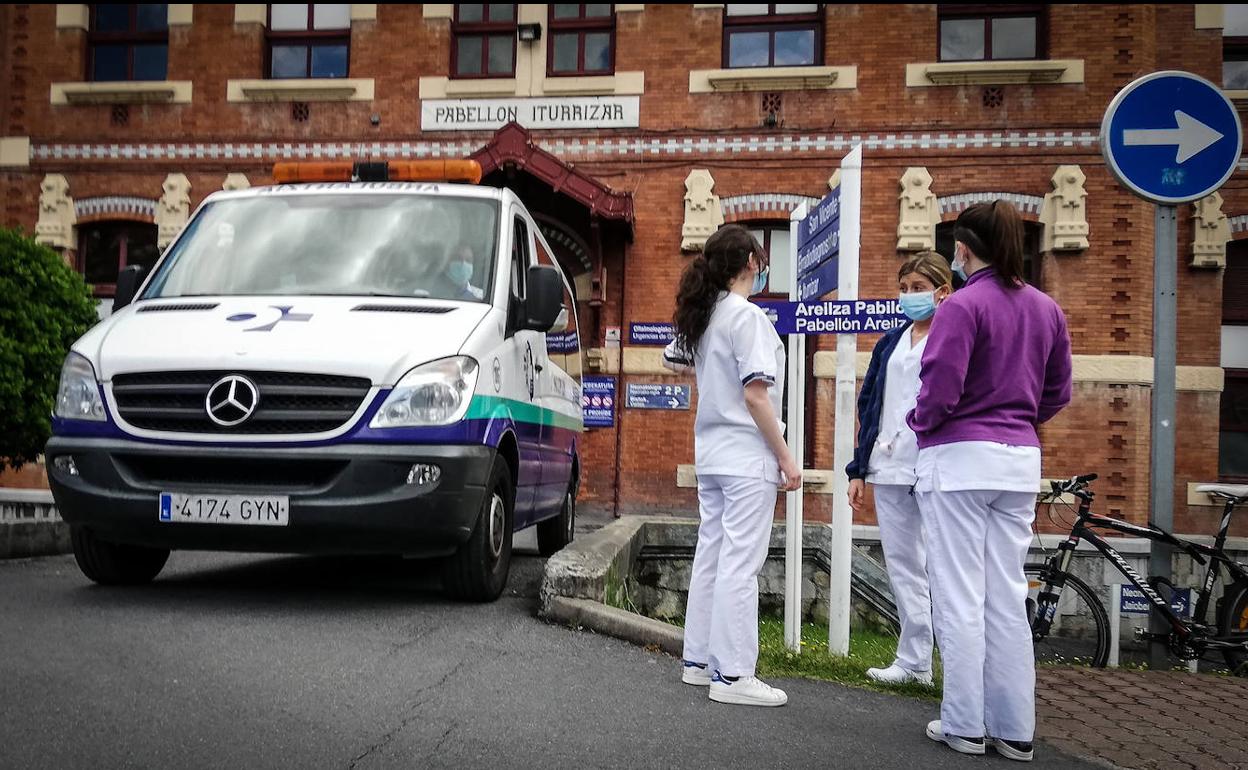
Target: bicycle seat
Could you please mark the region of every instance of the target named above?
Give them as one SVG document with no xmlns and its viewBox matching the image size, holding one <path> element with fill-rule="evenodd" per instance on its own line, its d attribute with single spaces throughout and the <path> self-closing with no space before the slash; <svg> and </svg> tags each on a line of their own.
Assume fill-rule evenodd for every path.
<svg viewBox="0 0 1248 770">
<path fill-rule="evenodd" d="M 1213 484 L 1211 485 L 1201 485 L 1196 487 L 1196 492 L 1208 494 L 1213 497 L 1217 497 L 1238 502 L 1248 499 L 1248 485 L 1229 485 Z"/>
</svg>

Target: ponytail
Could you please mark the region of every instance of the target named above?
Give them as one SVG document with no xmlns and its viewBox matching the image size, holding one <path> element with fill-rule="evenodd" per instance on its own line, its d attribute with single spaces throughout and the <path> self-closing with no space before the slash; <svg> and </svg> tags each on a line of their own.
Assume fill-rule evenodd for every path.
<svg viewBox="0 0 1248 770">
<path fill-rule="evenodd" d="M 727 290 L 732 281 L 746 268 L 751 255 L 765 265 L 766 257 L 761 246 L 746 229 L 738 225 L 726 225 L 708 238 L 702 252 L 687 265 L 681 277 L 678 289 L 673 324 L 678 345 L 691 355 L 695 354 L 699 343 L 709 324 L 710 318 L 720 293 Z"/>
<path fill-rule="evenodd" d="M 1001 200 L 997 200 L 992 203 L 977 204 L 966 209 L 957 219 L 954 234 L 955 240 L 962 241 L 980 259 L 994 268 L 1002 285 L 1008 288 L 1018 288 L 1026 284 L 1023 255 L 1024 231 L 1023 221 L 1015 206 Z"/>
</svg>

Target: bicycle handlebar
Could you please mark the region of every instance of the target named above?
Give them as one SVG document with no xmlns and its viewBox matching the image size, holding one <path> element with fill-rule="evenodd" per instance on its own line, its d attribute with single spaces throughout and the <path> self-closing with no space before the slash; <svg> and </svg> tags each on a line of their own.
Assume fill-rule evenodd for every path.
<svg viewBox="0 0 1248 770">
<path fill-rule="evenodd" d="M 1051 491 L 1049 496 L 1056 497 L 1063 494 L 1083 492 L 1088 486 L 1092 482 L 1098 478 L 1098 474 L 1093 473 L 1089 474 L 1076 476 L 1064 481 L 1050 481 Z"/>
</svg>

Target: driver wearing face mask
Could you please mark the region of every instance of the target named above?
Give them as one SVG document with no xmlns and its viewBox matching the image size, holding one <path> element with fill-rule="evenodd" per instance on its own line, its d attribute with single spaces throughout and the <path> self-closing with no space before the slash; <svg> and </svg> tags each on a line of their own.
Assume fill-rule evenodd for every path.
<svg viewBox="0 0 1248 770">
<path fill-rule="evenodd" d="M 471 248 L 466 245 L 460 245 L 453 250 L 450 259 L 447 264 L 445 275 L 446 279 L 453 288 L 451 299 L 470 300 L 474 301 L 483 299 L 484 293 L 482 289 L 472 285 L 471 281 L 474 271 L 474 256 Z"/>
</svg>

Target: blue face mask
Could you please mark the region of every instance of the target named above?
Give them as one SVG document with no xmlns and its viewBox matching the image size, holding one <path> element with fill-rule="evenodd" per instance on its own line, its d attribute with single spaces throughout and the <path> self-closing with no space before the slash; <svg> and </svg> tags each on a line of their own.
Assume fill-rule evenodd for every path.
<svg viewBox="0 0 1248 770">
<path fill-rule="evenodd" d="M 926 292 L 903 293 L 899 295 L 899 303 L 906 316 L 915 321 L 922 321 L 928 319 L 935 313 L 936 307 L 934 292 Z"/>
<path fill-rule="evenodd" d="M 468 262 L 458 261 L 450 263 L 447 273 L 448 277 L 456 286 L 463 287 L 467 286 L 473 274 L 473 265 Z"/>
<path fill-rule="evenodd" d="M 953 272 L 961 281 L 965 282 L 967 279 L 967 275 L 965 272 L 965 258 L 960 255 L 955 246 L 955 256 L 952 262 L 951 267 Z"/>
<path fill-rule="evenodd" d="M 769 272 L 769 267 L 763 267 L 755 276 L 751 290 L 751 296 L 762 293 L 766 289 Z"/>
</svg>

